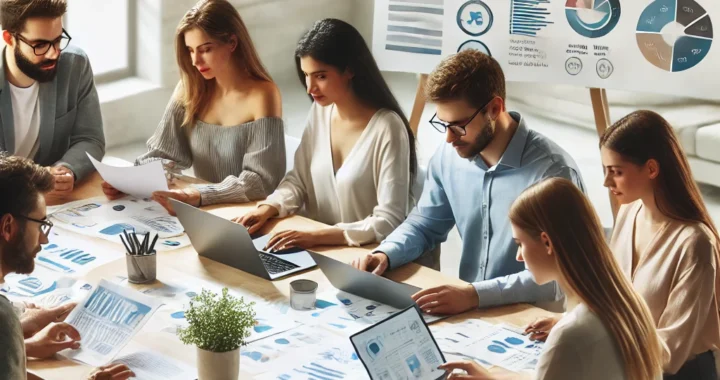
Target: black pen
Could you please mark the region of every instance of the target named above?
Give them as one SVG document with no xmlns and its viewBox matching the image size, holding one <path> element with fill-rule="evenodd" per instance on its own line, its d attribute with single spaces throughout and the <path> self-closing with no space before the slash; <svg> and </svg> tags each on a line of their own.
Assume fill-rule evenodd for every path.
<svg viewBox="0 0 720 380">
<path fill-rule="evenodd" d="M 122 242 L 126 249 L 127 253 L 130 253 L 131 250 L 130 249 L 125 241 L 124 237 L 121 235 L 120 234 L 120 238 Z"/>
<path fill-rule="evenodd" d="M 149 251 L 150 253 L 154 252 L 154 247 L 159 237 L 159 234 L 156 234 L 155 238 L 153 240 L 151 245 L 150 246 Z"/>
<path fill-rule="evenodd" d="M 149 242 L 149 237 L 150 233 L 148 232 L 147 232 L 144 237 L 142 241 L 141 248 L 142 246 L 142 253 L 143 255 L 147 253 L 147 245 Z"/>
<path fill-rule="evenodd" d="M 132 235 L 136 245 L 137 250 L 137 254 L 141 254 L 140 249 L 141 251 L 141 247 L 138 239 L 137 236 L 136 232 L 132 232 Z"/>
</svg>

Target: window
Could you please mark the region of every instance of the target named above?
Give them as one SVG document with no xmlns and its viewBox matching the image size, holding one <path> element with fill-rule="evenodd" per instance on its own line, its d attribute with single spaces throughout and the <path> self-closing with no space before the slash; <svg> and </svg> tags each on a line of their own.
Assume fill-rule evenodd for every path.
<svg viewBox="0 0 720 380">
<path fill-rule="evenodd" d="M 65 18 L 64 26 L 72 38 L 71 44 L 83 49 L 89 57 L 97 83 L 106 82 L 134 75 L 134 40 L 135 0 L 68 0 L 68 11 Z"/>
</svg>

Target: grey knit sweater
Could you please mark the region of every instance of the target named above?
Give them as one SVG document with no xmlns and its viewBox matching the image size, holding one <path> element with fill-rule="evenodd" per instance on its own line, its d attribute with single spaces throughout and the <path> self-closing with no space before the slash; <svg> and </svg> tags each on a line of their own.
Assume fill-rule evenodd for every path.
<svg viewBox="0 0 720 380">
<path fill-rule="evenodd" d="M 185 111 L 183 105 L 172 98 L 155 133 L 147 142 L 148 152 L 136 159 L 136 166 L 161 159 L 166 169 L 175 172 L 179 172 L 192 166 L 196 177 L 211 183 L 210 185 L 194 185 L 200 191 L 202 205 L 222 203 L 241 203 L 263 199 L 275 190 L 286 172 L 286 164 L 283 119 L 275 117 L 267 117 L 230 127 L 219 126 L 198 121 L 191 128 L 181 127 Z"/>
</svg>

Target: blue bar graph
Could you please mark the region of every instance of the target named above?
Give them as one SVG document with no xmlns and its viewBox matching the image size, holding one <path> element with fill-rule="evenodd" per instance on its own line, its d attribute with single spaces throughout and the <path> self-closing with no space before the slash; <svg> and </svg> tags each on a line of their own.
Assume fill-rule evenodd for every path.
<svg viewBox="0 0 720 380">
<path fill-rule="evenodd" d="M 511 0 L 511 11 L 510 34 L 517 35 L 522 35 L 532 37 L 537 37 L 539 32 L 546 28 L 549 24 L 550 25 L 555 23 L 549 20 L 550 14 L 548 7 L 550 4 L 550 0 Z"/>
</svg>

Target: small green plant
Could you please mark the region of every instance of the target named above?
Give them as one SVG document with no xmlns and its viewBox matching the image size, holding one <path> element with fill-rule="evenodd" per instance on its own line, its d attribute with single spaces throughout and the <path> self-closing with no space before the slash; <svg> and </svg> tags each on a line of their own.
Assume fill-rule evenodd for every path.
<svg viewBox="0 0 720 380">
<path fill-rule="evenodd" d="M 190 327 L 178 329 L 178 335 L 183 344 L 194 345 L 203 350 L 220 353 L 234 350 L 246 344 L 245 340 L 249 337 L 255 324 L 254 302 L 246 303 L 243 297 L 237 298 L 228 294 L 228 288 L 223 288 L 221 296 L 205 289 L 191 300 L 189 308 L 185 312 L 185 317 Z"/>
</svg>

